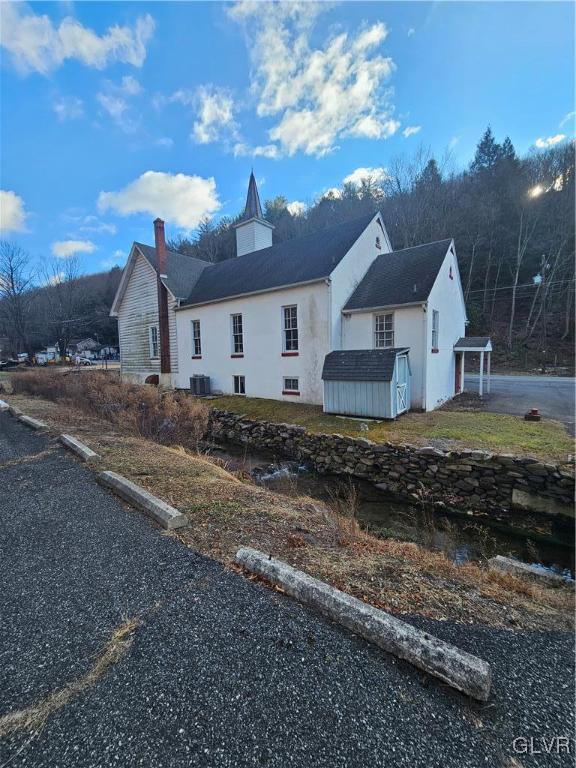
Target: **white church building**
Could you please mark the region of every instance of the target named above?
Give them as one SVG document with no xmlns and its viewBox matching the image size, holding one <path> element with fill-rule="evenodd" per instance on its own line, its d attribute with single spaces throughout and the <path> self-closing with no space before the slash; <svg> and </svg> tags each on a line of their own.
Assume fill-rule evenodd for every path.
<svg viewBox="0 0 576 768">
<path fill-rule="evenodd" d="M 155 220 L 155 247 L 134 243 L 110 313 L 118 319 L 122 377 L 190 391 L 193 377 L 208 377 L 211 392 L 324 405 L 325 411 L 370 417 L 392 418 L 409 409 L 432 410 L 462 390 L 465 352 L 479 352 L 489 362 L 491 347 L 489 338 L 465 338 L 466 311 L 454 244 L 451 238 L 394 252 L 380 212 L 273 245 L 273 226 L 264 220 L 255 179 L 251 174 L 244 215 L 236 225 L 237 257 L 214 264 L 166 250 L 163 221 Z"/>
</svg>

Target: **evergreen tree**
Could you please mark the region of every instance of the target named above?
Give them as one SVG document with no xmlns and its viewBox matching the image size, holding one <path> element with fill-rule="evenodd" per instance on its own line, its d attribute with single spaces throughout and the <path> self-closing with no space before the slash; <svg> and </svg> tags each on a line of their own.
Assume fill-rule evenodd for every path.
<svg viewBox="0 0 576 768">
<path fill-rule="evenodd" d="M 493 170 L 502 158 L 503 148 L 495 140 L 489 125 L 478 144 L 474 159 L 469 169 L 474 173 Z"/>
</svg>

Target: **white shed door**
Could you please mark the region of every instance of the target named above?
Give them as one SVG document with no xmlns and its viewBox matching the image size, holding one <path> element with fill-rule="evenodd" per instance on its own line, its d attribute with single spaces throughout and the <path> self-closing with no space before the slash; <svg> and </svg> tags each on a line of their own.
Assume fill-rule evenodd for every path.
<svg viewBox="0 0 576 768">
<path fill-rule="evenodd" d="M 408 363 L 406 355 L 397 356 L 396 366 L 397 372 L 397 414 L 407 411 L 407 395 L 408 373 Z"/>
</svg>

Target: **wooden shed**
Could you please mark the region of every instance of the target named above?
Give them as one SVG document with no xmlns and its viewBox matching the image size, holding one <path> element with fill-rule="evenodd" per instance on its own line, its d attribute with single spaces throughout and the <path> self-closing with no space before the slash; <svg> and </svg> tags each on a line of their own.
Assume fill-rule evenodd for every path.
<svg viewBox="0 0 576 768">
<path fill-rule="evenodd" d="M 374 418 L 393 419 L 410 408 L 410 369 L 408 348 L 392 348 L 388 349 L 354 350 L 342 350 L 329 353 L 325 358 L 322 375 L 324 390 L 324 411 L 328 413 Z"/>
</svg>

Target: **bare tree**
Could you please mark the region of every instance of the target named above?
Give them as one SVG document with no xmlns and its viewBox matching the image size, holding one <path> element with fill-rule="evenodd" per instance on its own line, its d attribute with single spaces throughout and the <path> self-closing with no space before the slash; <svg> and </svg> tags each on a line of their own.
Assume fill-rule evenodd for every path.
<svg viewBox="0 0 576 768">
<path fill-rule="evenodd" d="M 14 354 L 24 351 L 31 353 L 30 344 L 30 329 L 32 300 L 33 272 L 29 254 L 16 244 L 8 241 L 0 241 L 0 322 L 3 326 L 11 348 Z"/>
<path fill-rule="evenodd" d="M 51 328 L 60 356 L 64 357 L 71 340 L 75 336 L 87 332 L 92 318 L 87 310 L 87 299 L 85 287 L 79 279 L 81 275 L 78 261 L 75 257 L 64 260 L 54 260 L 45 266 L 43 272 L 46 287 L 45 294 L 46 325 Z"/>
</svg>

